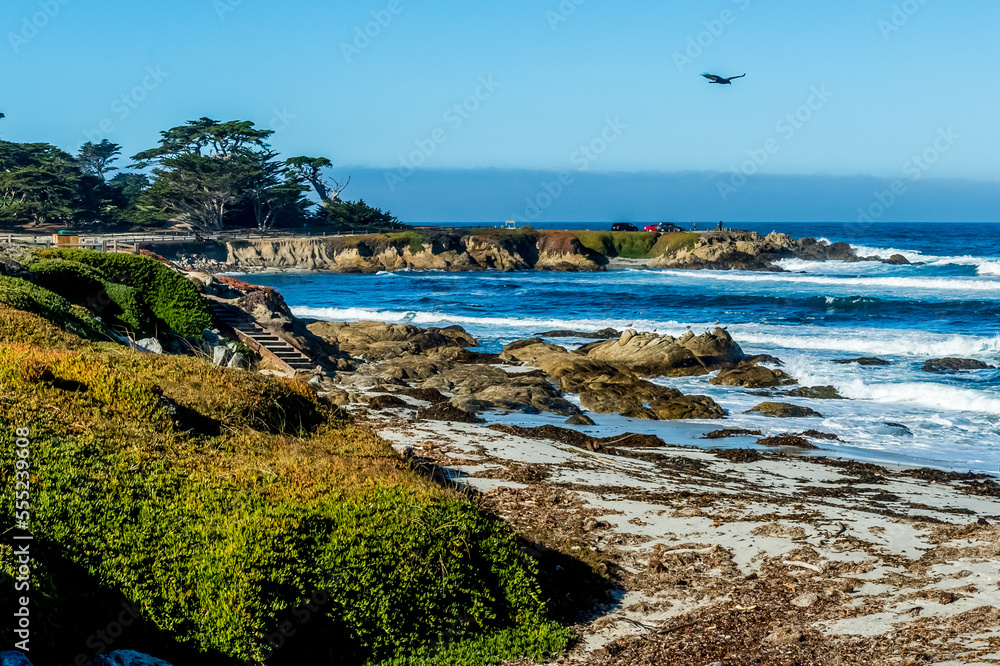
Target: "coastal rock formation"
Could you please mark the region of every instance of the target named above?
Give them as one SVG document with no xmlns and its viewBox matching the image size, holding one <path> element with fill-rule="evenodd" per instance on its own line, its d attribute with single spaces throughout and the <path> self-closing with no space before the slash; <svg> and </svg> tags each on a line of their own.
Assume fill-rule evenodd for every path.
<svg viewBox="0 0 1000 666">
<path fill-rule="evenodd" d="M 768 402 L 764 402 L 749 410 L 747 413 L 758 413 L 765 416 L 787 418 L 814 417 L 823 417 L 820 413 L 810 408 L 786 403 Z"/>
<path fill-rule="evenodd" d="M 795 239 L 787 235 L 773 232 L 765 236 L 752 232 L 732 230 L 705 232 L 690 246 L 681 246 L 653 260 L 650 266 L 658 268 L 759 270 L 779 270 L 773 263 L 781 259 L 792 258 L 815 261 L 858 261 L 859 257 L 847 243 L 828 243 L 809 238 Z"/>
<path fill-rule="evenodd" d="M 651 333 L 637 333 L 631 330 L 625 331 L 619 339 L 585 345 L 579 350 L 592 359 L 606 362 L 620 369 L 629 371 L 644 377 L 701 375 L 719 369 L 729 368 L 743 360 L 746 355 L 725 329 L 717 328 L 711 332 L 696 336 L 690 330 L 679 338 Z"/>
<path fill-rule="evenodd" d="M 832 400 L 830 399 L 841 400 L 846 399 L 844 396 L 840 395 L 836 388 L 830 385 L 818 386 L 800 387 L 787 392 L 784 394 L 790 397 L 800 397 L 816 399 Z"/>
<path fill-rule="evenodd" d="M 601 413 L 617 413 L 632 417 L 656 419 L 705 419 L 724 418 L 726 412 L 708 396 L 687 396 L 675 389 L 660 386 L 641 378 L 638 374 L 613 363 L 594 357 L 591 353 L 571 352 L 562 347 L 535 338 L 509 344 L 499 355 L 504 362 L 518 363 L 541 369 L 563 392 L 579 394 L 581 404 L 590 411 Z M 618 345 L 618 340 L 609 343 Z"/>
<path fill-rule="evenodd" d="M 837 359 L 832 362 L 839 364 L 850 364 L 855 363 L 862 366 L 885 366 L 890 365 L 890 362 L 876 357 L 859 357 L 861 358 L 847 359 Z"/>
<path fill-rule="evenodd" d="M 794 384 L 796 380 L 780 369 L 772 369 L 759 365 L 757 360 L 746 360 L 731 368 L 722 370 L 717 376 L 708 381 L 713 385 L 739 386 L 747 388 L 767 388 L 790 384 Z"/>
<path fill-rule="evenodd" d="M 341 350 L 354 356 L 364 356 L 371 360 L 383 360 L 409 354 L 422 354 L 432 350 L 444 348 L 465 348 L 478 346 L 478 342 L 460 326 L 424 329 L 410 324 L 393 324 L 372 321 L 338 322 L 306 320 L 309 331 L 337 345 Z"/>
<path fill-rule="evenodd" d="M 965 370 L 993 369 L 996 367 L 979 360 L 971 359 L 947 357 L 947 358 L 932 359 L 925 362 L 921 369 L 926 372 L 937 373 L 952 373 Z"/>
<path fill-rule="evenodd" d="M 141 244 L 141 249 L 155 252 L 187 268 L 216 272 L 231 270 L 320 270 L 350 273 L 370 273 L 405 269 L 461 271 L 490 270 L 514 271 L 518 270 L 603 271 L 614 257 L 632 257 L 656 268 L 764 270 L 781 270 L 774 262 L 792 257 L 812 261 L 884 261 L 879 257 L 858 257 L 849 245 L 806 238 L 796 239 L 775 232 L 764 236 L 750 231 L 724 230 L 695 233 L 637 234 L 625 255 L 613 237 L 596 232 L 535 230 L 524 226 L 516 230 L 413 229 L 383 234 L 340 235 L 243 240 L 192 242 L 161 242 Z M 904 263 L 906 258 L 893 256 L 885 262 Z"/>
</svg>

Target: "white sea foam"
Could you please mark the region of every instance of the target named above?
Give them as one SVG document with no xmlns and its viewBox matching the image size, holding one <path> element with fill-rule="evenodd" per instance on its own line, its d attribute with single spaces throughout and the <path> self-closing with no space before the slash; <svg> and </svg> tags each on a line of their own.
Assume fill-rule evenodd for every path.
<svg viewBox="0 0 1000 666">
<path fill-rule="evenodd" d="M 912 357 L 936 357 L 951 356 L 993 359 L 1000 357 L 1000 335 L 991 337 L 951 334 L 938 334 L 907 330 L 859 328 L 836 328 L 795 325 L 737 324 L 727 327 L 730 333 L 740 345 L 763 349 L 782 348 L 788 349 L 836 351 L 854 354 Z M 339 321 L 371 320 L 427 326 L 444 326 L 458 324 L 467 327 L 474 335 L 505 336 L 527 335 L 551 329 L 566 329 L 595 331 L 606 328 L 622 329 L 632 327 L 642 331 L 649 331 L 678 336 L 690 329 L 697 333 L 714 328 L 714 324 L 709 322 L 689 323 L 643 319 L 572 319 L 537 317 L 484 317 L 425 311 L 399 311 L 358 308 L 330 308 L 294 307 L 292 312 L 298 316 Z"/>
<path fill-rule="evenodd" d="M 930 278 L 895 276 L 863 277 L 851 276 L 809 275 L 781 273 L 756 273 L 732 271 L 699 271 L 697 276 L 681 271 L 662 271 L 664 275 L 692 278 L 703 281 L 710 280 L 724 282 L 753 283 L 765 285 L 795 284 L 829 286 L 845 286 L 875 289 L 904 289 L 928 291 L 977 291 L 1000 292 L 1000 281 L 940 277 Z"/>
</svg>

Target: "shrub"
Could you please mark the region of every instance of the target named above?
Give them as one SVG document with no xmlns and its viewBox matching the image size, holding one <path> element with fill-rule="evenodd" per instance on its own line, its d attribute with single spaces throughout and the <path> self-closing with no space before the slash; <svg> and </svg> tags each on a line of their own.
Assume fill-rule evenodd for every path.
<svg viewBox="0 0 1000 666">
<path fill-rule="evenodd" d="M 106 339 L 110 337 L 110 333 L 105 326 L 91 316 L 86 310 L 74 308 L 72 304 L 64 298 L 53 292 L 20 278 L 0 276 L 0 302 L 15 309 L 38 314 L 65 330 L 89 339 Z"/>
<path fill-rule="evenodd" d="M 152 314 L 169 328 L 185 336 L 201 337 L 202 331 L 211 326 L 212 318 L 209 308 L 193 284 L 182 275 L 173 271 L 155 260 L 133 254 L 99 252 L 87 250 L 65 250 L 49 249 L 38 253 L 44 258 L 55 258 L 77 262 L 97 269 L 110 281 L 137 289 L 142 295 Z"/>
<path fill-rule="evenodd" d="M 521 654 L 538 655 L 565 647 L 567 632 L 546 621 L 534 565 L 518 547 L 509 527 L 460 496 L 419 476 L 367 427 L 348 423 L 342 413 L 321 403 L 307 384 L 220 368 L 192 357 L 144 355 L 109 343 L 81 343 L 41 321 L 24 328 L 57 348 L 42 350 L 28 342 L 0 347 L 0 530 L 12 525 L 13 428 L 30 428 L 32 445 L 32 526 L 37 542 L 52 553 L 40 575 L 37 599 L 39 662 L 69 663 L 92 628 L 93 599 L 109 595 L 137 603 L 144 621 L 177 645 L 199 650 L 208 664 L 361 663 L 409 655 L 443 664 L 486 663 Z M 181 422 L 194 416 L 217 420 L 222 427 L 208 433 Z M 295 630 L 279 651 L 271 648 L 285 622 Z M 302 620 L 303 604 L 320 593 L 323 600 Z M 0 597 L 10 598 L 12 581 L 7 578 Z M 4 557 L 0 567 L 10 573 L 13 559 Z M 7 326 L 7 313 L 0 307 L 0 326 Z"/>
</svg>

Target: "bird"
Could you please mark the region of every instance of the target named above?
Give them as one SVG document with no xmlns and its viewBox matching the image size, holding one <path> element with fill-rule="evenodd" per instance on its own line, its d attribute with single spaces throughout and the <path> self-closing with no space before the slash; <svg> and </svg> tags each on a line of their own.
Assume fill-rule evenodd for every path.
<svg viewBox="0 0 1000 666">
<path fill-rule="evenodd" d="M 702 76 L 709 80 L 710 83 L 713 83 L 725 85 L 731 85 L 731 81 L 735 79 L 745 77 L 746 73 L 742 75 L 726 78 L 711 74 L 706 73 L 702 75 Z"/>
</svg>

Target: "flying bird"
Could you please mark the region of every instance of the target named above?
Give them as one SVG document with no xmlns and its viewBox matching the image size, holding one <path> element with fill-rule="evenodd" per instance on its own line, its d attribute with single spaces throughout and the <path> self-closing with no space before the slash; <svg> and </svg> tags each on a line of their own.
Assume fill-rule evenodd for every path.
<svg viewBox="0 0 1000 666">
<path fill-rule="evenodd" d="M 709 80 L 710 83 L 713 83 L 725 85 L 731 85 L 731 81 L 735 79 L 744 77 L 746 76 L 745 72 L 743 75 L 735 76 L 727 78 L 722 77 L 712 74 L 705 73 L 702 76 Z"/>
</svg>

